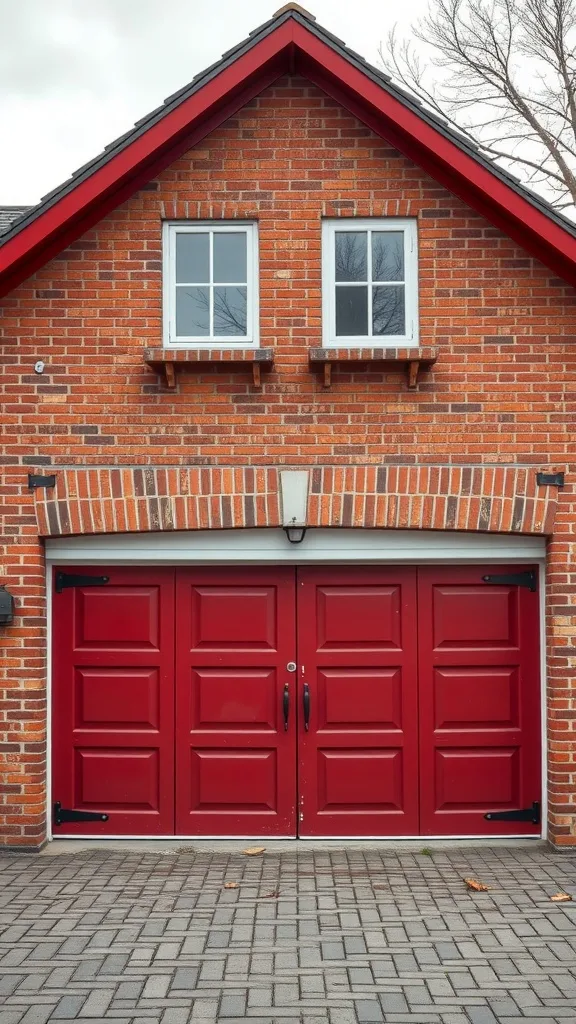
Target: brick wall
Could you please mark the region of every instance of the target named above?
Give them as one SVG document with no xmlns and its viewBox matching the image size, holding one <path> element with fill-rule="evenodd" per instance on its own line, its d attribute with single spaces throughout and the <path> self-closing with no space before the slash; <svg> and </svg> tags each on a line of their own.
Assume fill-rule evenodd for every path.
<svg viewBox="0 0 576 1024">
<path fill-rule="evenodd" d="M 2 301 L 0 339 L 4 362 L 5 476 L 2 492 L 6 500 L 4 572 L 18 602 L 17 623 L 2 634 L 7 655 L 0 684 L 0 741 L 5 744 L 0 800 L 6 842 L 35 844 L 42 833 L 44 737 L 44 599 L 42 555 L 32 496 L 26 486 L 27 467 L 198 466 L 493 464 L 538 467 L 551 464 L 567 469 L 567 485 L 561 493 L 548 570 L 548 629 L 552 833 L 559 843 L 576 843 L 574 696 L 576 578 L 572 571 L 574 465 L 571 426 L 576 404 L 574 383 L 576 310 L 575 292 L 316 89 L 297 79 L 270 89 Z M 418 216 L 421 344 L 437 346 L 440 358 L 413 393 L 406 390 L 403 370 L 335 369 L 329 392 L 308 365 L 308 349 L 321 344 L 320 247 L 321 216 Z M 262 392 L 252 388 L 250 368 L 217 366 L 179 375 L 179 389 L 165 393 L 143 362 L 143 348 L 161 346 L 161 219 L 166 218 L 258 218 L 260 255 L 261 345 L 274 348 L 275 368 L 264 376 Z M 33 373 L 38 358 L 47 364 L 43 376 Z"/>
</svg>

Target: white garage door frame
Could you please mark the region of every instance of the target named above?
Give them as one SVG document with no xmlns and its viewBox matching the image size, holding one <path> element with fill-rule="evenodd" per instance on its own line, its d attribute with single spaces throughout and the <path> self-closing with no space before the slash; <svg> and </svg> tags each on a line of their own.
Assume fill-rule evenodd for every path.
<svg viewBox="0 0 576 1024">
<path fill-rule="evenodd" d="M 546 561 L 546 539 L 542 537 L 443 531 L 429 531 L 346 529 L 309 529 L 300 545 L 290 543 L 281 528 L 244 529 L 80 536 L 45 540 L 47 581 L 47 686 L 48 736 L 51 737 L 52 691 L 52 568 L 53 564 L 98 565 L 178 565 L 267 564 L 425 564 L 524 563 L 537 564 L 540 570 L 541 726 L 542 832 L 535 839 L 547 837 L 546 675 L 545 590 L 543 583 Z M 47 770 L 48 775 L 47 796 L 48 841 L 59 838 L 52 830 L 51 745 L 48 741 Z M 513 835 L 495 836 L 426 836 L 426 840 L 473 839 L 489 844 L 493 839 L 514 839 Z M 392 837 L 394 841 L 409 839 L 422 842 L 423 836 Z M 144 839 L 140 836 L 110 836 L 109 839 Z M 156 839 L 175 839 L 170 835 L 145 839 L 151 843 Z M 186 838 L 242 839 L 242 837 L 191 837 Z M 73 838 L 89 840 L 95 838 L 87 833 Z M 387 838 L 366 836 L 384 843 Z"/>
</svg>

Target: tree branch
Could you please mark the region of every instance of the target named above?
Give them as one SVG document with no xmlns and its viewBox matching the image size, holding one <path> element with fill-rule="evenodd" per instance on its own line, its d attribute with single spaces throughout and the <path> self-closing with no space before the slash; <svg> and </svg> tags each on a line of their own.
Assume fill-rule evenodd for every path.
<svg viewBox="0 0 576 1024">
<path fill-rule="evenodd" d="M 399 39 L 396 28 L 389 33 L 386 47 L 379 50 L 387 72 L 462 135 L 475 142 L 485 154 L 518 168 L 525 179 L 542 173 L 542 180 L 555 192 L 562 190 L 576 202 L 576 0 L 432 0 L 429 15 L 414 26 L 411 40 Z"/>
</svg>

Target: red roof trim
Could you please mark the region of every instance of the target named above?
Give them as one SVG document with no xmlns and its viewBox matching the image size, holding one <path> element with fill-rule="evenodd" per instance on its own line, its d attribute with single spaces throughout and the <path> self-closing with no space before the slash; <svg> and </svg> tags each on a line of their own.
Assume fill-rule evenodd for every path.
<svg viewBox="0 0 576 1024">
<path fill-rule="evenodd" d="M 226 68 L 197 92 L 169 113 L 133 142 L 0 247 L 0 295 L 30 274 L 29 260 L 36 268 L 67 245 L 74 236 L 74 224 L 82 224 L 75 238 L 86 229 L 88 211 L 96 204 L 99 212 L 93 223 L 103 215 L 101 206 L 109 196 L 128 182 L 134 191 L 134 176 L 145 171 L 144 181 L 153 176 L 150 166 L 152 160 L 158 174 L 157 158 L 167 149 L 172 150 L 179 139 L 186 140 L 186 149 L 205 134 L 190 141 L 195 122 L 202 122 L 223 103 L 228 117 L 233 111 L 226 102 L 241 92 L 241 99 L 235 109 L 246 103 L 250 97 L 245 94 L 249 83 L 253 82 L 252 96 L 262 90 L 262 79 L 270 65 L 274 65 L 293 41 L 293 22 L 290 18 Z M 285 68 L 285 63 L 272 74 L 275 79 Z M 121 199 L 115 198 L 114 206 L 127 197 L 124 193 Z M 9 276 L 8 289 L 4 280 Z M 214 129 L 212 123 L 207 131 Z"/>
<path fill-rule="evenodd" d="M 195 92 L 69 191 L 0 247 L 0 296 L 5 293 L 40 267 L 162 169 L 211 131 L 285 71 L 298 69 L 456 194 L 462 198 L 568 281 L 576 285 L 576 238 L 389 92 L 294 16 L 287 17 Z"/>
</svg>

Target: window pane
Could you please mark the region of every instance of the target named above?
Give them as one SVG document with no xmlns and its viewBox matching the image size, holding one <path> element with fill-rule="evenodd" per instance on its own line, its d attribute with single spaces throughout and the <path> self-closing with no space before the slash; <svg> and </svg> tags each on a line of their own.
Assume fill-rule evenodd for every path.
<svg viewBox="0 0 576 1024">
<path fill-rule="evenodd" d="M 198 336 L 205 336 L 209 334 L 209 288 L 180 286 L 176 290 L 176 333 L 177 337 Z"/>
<path fill-rule="evenodd" d="M 405 290 L 403 285 L 393 285 L 373 288 L 373 335 L 405 335 Z"/>
<path fill-rule="evenodd" d="M 344 232 L 335 232 L 335 281 L 367 281 L 367 232 L 358 232 L 346 231 Z"/>
<path fill-rule="evenodd" d="M 372 232 L 372 281 L 404 281 L 404 232 Z"/>
<path fill-rule="evenodd" d="M 186 283 L 200 283 L 209 282 L 209 233 L 192 233 L 176 232 L 176 281 Z"/>
<path fill-rule="evenodd" d="M 214 336 L 245 336 L 247 332 L 247 287 L 214 287 Z"/>
<path fill-rule="evenodd" d="M 213 238 L 213 256 L 214 262 L 213 273 L 215 282 L 233 282 L 238 283 L 247 281 L 247 235 L 243 232 L 215 232 Z"/>
<path fill-rule="evenodd" d="M 368 336 L 368 288 L 359 286 L 336 286 L 336 336 Z"/>
</svg>

